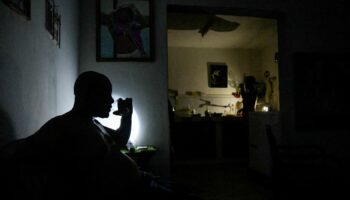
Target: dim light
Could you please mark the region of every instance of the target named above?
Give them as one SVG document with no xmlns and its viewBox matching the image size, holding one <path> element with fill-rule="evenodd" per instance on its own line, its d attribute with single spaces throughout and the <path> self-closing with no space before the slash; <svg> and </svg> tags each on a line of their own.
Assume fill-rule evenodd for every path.
<svg viewBox="0 0 350 200">
<path fill-rule="evenodd" d="M 101 124 L 105 126 L 114 130 L 116 130 L 119 128 L 121 119 L 121 116 L 115 115 L 112 113 L 119 108 L 117 108 L 117 103 L 113 103 L 111 111 L 108 118 L 96 118 Z M 131 134 L 129 140 L 131 142 L 134 144 L 138 144 L 138 142 L 140 126 L 139 118 L 137 113 L 134 108 L 133 112 Z M 118 99 L 120 97 L 115 97 L 115 95 L 112 95 L 114 99 Z"/>
<path fill-rule="evenodd" d="M 269 111 L 269 107 L 267 106 L 263 106 L 262 111 L 264 112 L 268 112 Z"/>
</svg>

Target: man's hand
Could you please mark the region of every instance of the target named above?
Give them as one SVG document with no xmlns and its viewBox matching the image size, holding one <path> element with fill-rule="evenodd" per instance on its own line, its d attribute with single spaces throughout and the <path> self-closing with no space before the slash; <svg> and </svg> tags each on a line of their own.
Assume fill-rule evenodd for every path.
<svg viewBox="0 0 350 200">
<path fill-rule="evenodd" d="M 123 116 L 129 116 L 133 113 L 133 109 L 132 100 L 131 98 L 127 98 L 124 100 L 121 98 L 120 98 L 117 100 L 118 104 L 118 110 L 114 112 L 113 113 L 113 114 Z"/>
</svg>

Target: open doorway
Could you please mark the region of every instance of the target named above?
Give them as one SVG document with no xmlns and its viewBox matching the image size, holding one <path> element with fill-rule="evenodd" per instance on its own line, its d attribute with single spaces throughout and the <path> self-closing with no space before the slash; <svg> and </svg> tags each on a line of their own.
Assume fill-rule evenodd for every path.
<svg viewBox="0 0 350 200">
<path fill-rule="evenodd" d="M 168 6 L 168 71 L 169 101 L 174 112 L 174 122 L 171 128 L 171 142 L 173 146 L 175 160 L 209 160 L 248 159 L 248 128 L 244 123 L 240 114 L 243 106 L 241 92 L 245 77 L 254 77 L 257 96 L 254 106 L 254 112 L 278 112 L 280 108 L 278 51 L 278 18 L 272 14 L 263 14 L 245 13 L 209 8 Z"/>
</svg>

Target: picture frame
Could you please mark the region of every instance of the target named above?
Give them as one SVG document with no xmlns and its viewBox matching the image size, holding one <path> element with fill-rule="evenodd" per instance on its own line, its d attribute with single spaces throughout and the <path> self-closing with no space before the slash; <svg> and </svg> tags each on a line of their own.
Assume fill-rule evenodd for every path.
<svg viewBox="0 0 350 200">
<path fill-rule="evenodd" d="M 31 0 L 2 0 L 3 3 L 20 15 L 25 17 L 27 20 L 31 20 Z"/>
<path fill-rule="evenodd" d="M 154 61 L 154 37 L 153 0 L 97 0 L 96 11 L 96 60 L 100 62 L 127 61 Z"/>
<path fill-rule="evenodd" d="M 224 63 L 208 63 L 208 86 L 212 88 L 227 88 L 228 86 L 228 69 L 226 64 Z"/>
<path fill-rule="evenodd" d="M 52 37 L 52 38 L 56 43 L 58 46 L 59 48 L 61 44 L 61 16 L 58 12 L 58 6 L 56 5 L 54 0 L 46 0 L 45 3 L 45 27 L 46 29 Z"/>
</svg>

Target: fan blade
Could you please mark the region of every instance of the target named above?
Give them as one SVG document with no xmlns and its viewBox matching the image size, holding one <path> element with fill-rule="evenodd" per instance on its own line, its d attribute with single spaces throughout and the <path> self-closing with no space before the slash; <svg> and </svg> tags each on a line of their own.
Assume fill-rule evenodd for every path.
<svg viewBox="0 0 350 200">
<path fill-rule="evenodd" d="M 200 29 L 206 25 L 208 20 L 211 16 L 209 15 L 188 14 L 186 13 L 169 13 L 168 16 L 168 26 L 167 24 L 168 29 L 179 30 L 196 30 Z"/>
<path fill-rule="evenodd" d="M 214 31 L 221 32 L 228 32 L 236 30 L 240 25 L 240 24 L 236 22 L 232 22 L 221 18 L 219 17 L 215 17 L 212 25 L 210 29 Z"/>
<path fill-rule="evenodd" d="M 209 19 L 208 19 L 207 23 L 201 28 L 200 29 L 198 32 L 202 34 L 201 35 L 203 38 L 208 32 L 210 28 L 211 30 L 211 26 L 212 27 L 214 22 L 214 18 L 213 17 Z"/>
</svg>

